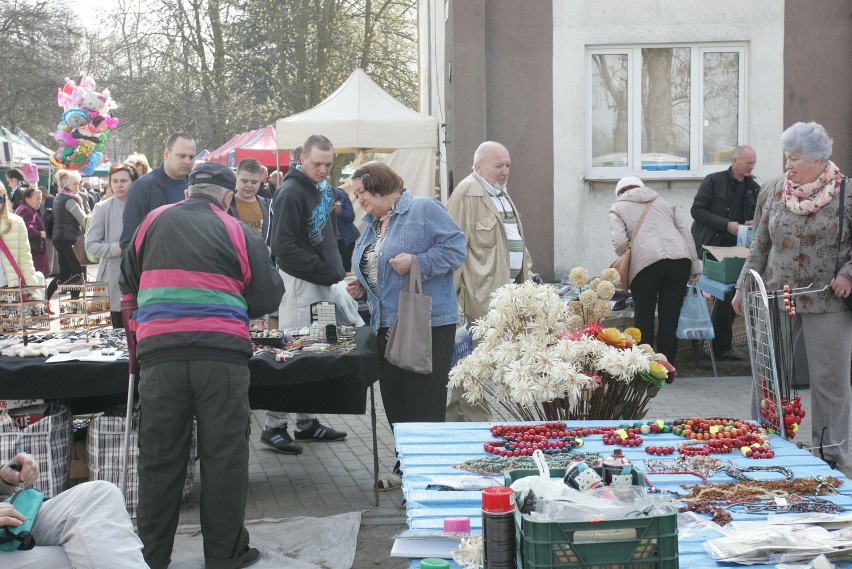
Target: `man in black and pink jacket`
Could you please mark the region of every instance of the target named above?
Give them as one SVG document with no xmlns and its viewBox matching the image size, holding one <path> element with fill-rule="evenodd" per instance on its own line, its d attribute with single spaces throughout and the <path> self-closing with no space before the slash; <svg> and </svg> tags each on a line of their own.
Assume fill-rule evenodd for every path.
<svg viewBox="0 0 852 569">
<path fill-rule="evenodd" d="M 252 353 L 248 320 L 275 311 L 284 292 L 283 282 L 271 263 L 265 242 L 252 229 L 227 214 L 237 179 L 227 166 L 205 161 L 189 173 L 189 199 L 176 204 L 163 206 L 152 211 L 137 229 L 122 260 L 121 293 L 133 295 L 139 304 L 135 314 L 138 359 L 141 367 L 139 393 L 141 403 L 138 528 L 145 558 L 151 569 L 166 568 L 170 562 L 194 416 L 198 423 L 198 446 L 202 472 L 201 518 L 206 566 L 228 568 L 246 567 L 257 559 L 260 553 L 249 545 L 249 536 L 243 524 L 248 480 L 249 374 L 247 363 Z"/>
</svg>

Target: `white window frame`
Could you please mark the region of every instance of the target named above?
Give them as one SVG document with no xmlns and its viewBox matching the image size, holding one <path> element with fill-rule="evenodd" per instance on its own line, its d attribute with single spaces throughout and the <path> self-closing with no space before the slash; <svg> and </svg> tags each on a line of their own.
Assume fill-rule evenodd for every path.
<svg viewBox="0 0 852 569">
<path fill-rule="evenodd" d="M 703 165 L 704 123 L 703 119 L 704 71 L 703 57 L 705 53 L 722 52 L 735 52 L 739 54 L 738 94 L 738 145 L 746 143 L 747 107 L 747 44 L 743 42 L 730 43 L 639 44 L 587 47 L 585 60 L 586 102 L 585 141 L 585 179 L 591 181 L 604 181 L 617 180 L 624 176 L 635 175 L 645 179 L 679 180 L 702 179 L 710 173 L 726 169 L 730 164 Z M 641 169 L 641 92 L 635 87 L 641 84 L 641 60 L 642 48 L 690 48 L 690 154 L 688 170 L 676 170 L 654 171 Z M 601 55 L 626 54 L 628 59 L 628 163 L 628 167 L 592 167 L 592 74 L 594 67 L 592 56 Z"/>
</svg>

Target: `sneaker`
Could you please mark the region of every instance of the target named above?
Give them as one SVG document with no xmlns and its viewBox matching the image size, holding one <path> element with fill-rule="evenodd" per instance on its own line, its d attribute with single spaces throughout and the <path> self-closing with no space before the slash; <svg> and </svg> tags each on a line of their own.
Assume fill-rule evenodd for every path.
<svg viewBox="0 0 852 569">
<path fill-rule="evenodd" d="M 241 568 L 248 567 L 255 564 L 259 560 L 260 554 L 258 548 L 249 547 L 245 553 L 242 563 L 238 566 Z"/>
<path fill-rule="evenodd" d="M 264 444 L 281 453 L 295 455 L 303 453 L 303 448 L 296 442 L 295 442 L 288 432 L 286 427 L 270 429 L 264 429 L 259 440 Z"/>
<path fill-rule="evenodd" d="M 337 441 L 346 438 L 347 434 L 346 432 L 339 431 L 321 424 L 317 419 L 313 419 L 308 429 L 300 430 L 298 428 L 294 431 L 296 440 L 309 440 L 332 441 Z"/>
</svg>

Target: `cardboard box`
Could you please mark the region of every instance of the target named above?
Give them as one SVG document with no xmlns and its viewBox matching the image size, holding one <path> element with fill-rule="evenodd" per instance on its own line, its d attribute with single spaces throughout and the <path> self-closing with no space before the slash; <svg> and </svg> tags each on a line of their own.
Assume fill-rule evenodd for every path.
<svg viewBox="0 0 852 569">
<path fill-rule="evenodd" d="M 748 254 L 749 249 L 744 247 L 715 247 L 705 246 L 705 250 L 703 258 L 703 274 L 708 278 L 724 283 L 734 283 L 738 280 Z"/>
<path fill-rule="evenodd" d="M 34 405 L 11 410 L 9 414 L 13 419 L 15 426 L 20 429 L 23 429 L 41 420 L 46 415 L 49 404 Z"/>
</svg>

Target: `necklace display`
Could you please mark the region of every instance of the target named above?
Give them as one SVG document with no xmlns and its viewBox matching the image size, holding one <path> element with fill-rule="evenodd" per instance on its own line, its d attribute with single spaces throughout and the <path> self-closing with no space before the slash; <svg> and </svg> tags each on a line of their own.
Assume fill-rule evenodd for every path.
<svg viewBox="0 0 852 569">
<path fill-rule="evenodd" d="M 494 440 L 485 442 L 483 447 L 486 452 L 504 457 L 510 457 L 531 456 L 536 450 L 540 450 L 546 455 L 551 455 L 570 452 L 574 449 L 583 446 L 583 440 L 575 437 L 573 431 L 566 431 L 567 424 L 562 422 L 550 422 L 542 424 L 525 426 L 495 426 L 491 428 L 491 435 L 502 437 L 502 440 Z"/>
<path fill-rule="evenodd" d="M 468 460 L 461 464 L 452 465 L 454 468 L 484 475 L 499 475 L 509 470 L 518 469 L 536 469 L 537 467 L 532 457 L 523 456 L 518 458 L 497 456 L 495 457 L 482 457 Z M 593 467 L 602 465 L 602 456 L 597 453 L 590 453 L 576 452 L 569 455 L 565 454 L 551 455 L 545 457 L 546 462 L 551 469 L 563 469 L 572 463 L 579 461 L 584 461 Z"/>
<path fill-rule="evenodd" d="M 838 492 L 837 487 L 843 484 L 841 480 L 831 477 L 827 478 L 821 476 L 814 478 L 805 478 L 793 480 L 737 482 L 704 486 L 682 486 L 689 494 L 680 498 L 686 503 L 679 511 L 692 511 L 698 513 L 710 514 L 713 521 L 723 526 L 732 520 L 729 508 L 745 504 L 752 504 L 766 500 L 774 501 L 779 495 L 789 500 L 791 496 L 810 497 Z"/>
</svg>

